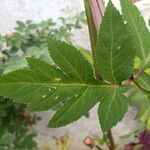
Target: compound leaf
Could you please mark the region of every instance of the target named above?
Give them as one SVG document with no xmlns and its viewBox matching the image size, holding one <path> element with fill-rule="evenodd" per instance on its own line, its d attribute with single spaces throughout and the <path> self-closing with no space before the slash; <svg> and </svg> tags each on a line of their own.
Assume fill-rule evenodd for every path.
<svg viewBox="0 0 150 150">
<path fill-rule="evenodd" d="M 15 102 L 21 103 L 25 103 L 28 105 L 28 109 L 32 111 L 38 111 L 47 110 L 59 105 L 62 107 L 58 110 L 52 118 L 49 123 L 49 127 L 58 127 L 66 125 L 78 119 L 82 116 L 86 114 L 96 103 L 101 102 L 100 107 L 100 123 L 101 121 L 103 131 L 106 131 L 122 119 L 123 116 L 126 111 L 127 104 L 124 97 L 122 92 L 120 92 L 120 88 L 113 85 L 104 84 L 99 81 L 95 79 L 92 67 L 82 54 L 77 49 L 70 45 L 64 42 L 61 42 L 52 38 L 48 38 L 49 51 L 51 56 L 55 63 L 55 65 L 51 65 L 45 61 L 35 58 L 30 57 L 26 58 L 28 63 L 29 67 L 23 70 L 17 70 L 0 76 L 0 95 L 11 99 Z M 110 120 L 109 124 L 106 123 Z"/>
<path fill-rule="evenodd" d="M 49 126 L 52 127 L 62 126 L 72 122 L 78 119 L 83 115 L 87 113 L 96 103 L 100 101 L 101 97 L 108 89 L 113 87 L 107 85 L 103 85 L 99 83 L 94 84 L 80 83 L 80 80 L 71 79 L 69 75 L 58 67 L 52 66 L 45 62 L 39 59 L 33 58 L 27 58 L 28 63 L 30 68 L 22 70 L 13 71 L 0 77 L 0 95 L 6 97 L 13 99 L 14 102 L 22 103 L 26 103 L 31 111 L 36 111 L 47 110 L 61 103 L 62 107 L 56 114 L 50 122 Z M 61 111 L 61 117 L 57 118 Z M 73 117 L 68 117 L 71 115 Z M 94 74 L 93 77 L 94 79 Z"/>
</svg>

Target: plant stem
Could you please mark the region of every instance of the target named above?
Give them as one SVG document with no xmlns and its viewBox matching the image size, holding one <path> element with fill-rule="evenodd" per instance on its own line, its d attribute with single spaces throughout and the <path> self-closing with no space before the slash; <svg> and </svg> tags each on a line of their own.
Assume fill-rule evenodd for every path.
<svg viewBox="0 0 150 150">
<path fill-rule="evenodd" d="M 99 150 L 103 150 L 97 145 L 95 147 Z"/>
<path fill-rule="evenodd" d="M 114 150 L 115 146 L 114 140 L 110 129 L 107 133 L 110 145 L 109 148 L 109 150 Z"/>
<path fill-rule="evenodd" d="M 91 45 L 92 53 L 94 50 L 96 45 L 97 37 L 97 33 L 96 29 L 92 15 L 92 13 L 90 5 L 90 0 L 84 0 L 85 11 L 86 13 L 87 20 L 89 32 Z"/>
<path fill-rule="evenodd" d="M 89 32 L 91 46 L 92 54 L 93 62 L 95 70 L 95 75 L 98 80 L 102 80 L 102 79 L 99 74 L 96 68 L 97 68 L 94 60 L 94 57 L 95 53 L 94 55 L 97 39 L 97 32 L 96 27 L 94 23 L 94 18 L 93 20 L 92 12 L 90 4 L 90 0 L 84 0 L 85 11 L 86 13 L 87 20 Z"/>
</svg>

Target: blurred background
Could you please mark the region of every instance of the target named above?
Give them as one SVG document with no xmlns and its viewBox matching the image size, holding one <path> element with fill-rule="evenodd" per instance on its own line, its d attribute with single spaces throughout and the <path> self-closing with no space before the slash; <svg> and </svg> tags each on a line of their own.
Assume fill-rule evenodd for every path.
<svg viewBox="0 0 150 150">
<path fill-rule="evenodd" d="M 0 0 L 0 73 L 6 73 L 27 66 L 27 61 L 21 56 L 36 56 L 37 58 L 41 58 L 46 61 L 50 61 L 46 47 L 44 43 L 44 37 L 49 34 L 66 41 L 72 43 L 80 48 L 86 49 L 90 50 L 90 45 L 87 25 L 83 2 L 82 0 L 31 0 Z M 87 150 L 91 148 L 84 144 L 86 137 L 93 137 L 89 140 L 99 140 L 102 135 L 99 125 L 97 116 L 96 114 L 97 106 L 91 110 L 89 114 L 88 114 L 72 124 L 58 129 L 51 129 L 46 127 L 49 119 L 53 114 L 53 111 L 50 111 L 34 113 L 26 112 L 26 108 L 24 105 L 14 104 L 4 98 L 0 98 L 0 150 L 32 150 L 36 149 L 43 150 Z M 123 145 L 128 142 L 136 140 L 134 136 L 123 140 L 119 137 L 130 133 L 140 123 L 135 119 L 136 113 L 136 108 L 130 107 L 124 119 L 113 128 L 113 134 L 117 143 L 119 143 L 121 149 L 123 149 Z M 148 26 L 148 21 L 150 17 L 150 0 L 140 0 L 135 2 L 135 3 L 143 15 Z M 116 7 L 120 10 L 119 0 L 112 0 Z M 105 6 L 109 0 L 105 0 Z M 95 146 L 93 149 L 97 149 Z"/>
</svg>

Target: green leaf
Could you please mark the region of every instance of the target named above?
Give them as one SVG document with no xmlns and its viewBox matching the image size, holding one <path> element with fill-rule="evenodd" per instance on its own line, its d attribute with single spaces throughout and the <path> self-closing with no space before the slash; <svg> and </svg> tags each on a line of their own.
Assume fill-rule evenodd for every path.
<svg viewBox="0 0 150 150">
<path fill-rule="evenodd" d="M 63 126 L 76 120 L 80 118 L 81 116 L 86 114 L 101 98 L 104 93 L 105 92 L 110 88 L 106 86 L 102 86 L 100 87 L 87 87 L 80 89 L 80 93 L 65 103 L 63 107 L 58 110 L 57 112 L 50 121 L 49 123 L 49 127 L 58 127 Z"/>
<path fill-rule="evenodd" d="M 136 56 L 134 60 L 134 69 L 136 70 L 140 70 L 141 66 L 142 68 L 142 63 L 141 59 L 138 59 L 140 58 Z"/>
<path fill-rule="evenodd" d="M 150 98 L 150 75 L 146 74 L 148 73 L 142 72 L 135 82 L 134 82 L 138 89 L 142 92 L 144 93 L 142 94 L 145 94 L 145 97 L 146 95 L 149 100 Z"/>
<path fill-rule="evenodd" d="M 11 133 L 6 132 L 1 138 L 0 136 L 0 146 L 8 146 L 14 142 L 14 139 L 13 135 L 9 134 Z"/>
<path fill-rule="evenodd" d="M 49 38 L 48 40 L 48 44 L 50 55 L 53 60 L 58 66 L 59 67 L 68 75 L 72 78 L 78 80 L 82 83 L 87 82 L 93 82 L 94 80 L 93 75 L 93 71 L 91 66 L 85 58 L 81 55 L 80 51 L 76 49 L 76 48 L 71 45 L 68 44 L 64 42 L 61 42 L 53 38 Z"/>
<path fill-rule="evenodd" d="M 150 68 L 146 69 L 145 68 L 144 72 L 149 75 L 150 75 Z"/>
<path fill-rule="evenodd" d="M 34 100 L 37 101 L 43 99 L 43 100 L 46 98 L 45 95 L 50 94 L 57 88 L 54 83 L 56 83 L 56 86 L 60 82 L 64 82 L 65 78 L 68 78 L 61 70 L 44 62 L 40 60 L 39 61 L 35 61 L 37 60 L 32 58 L 27 58 L 28 61 L 31 68 L 32 66 L 33 70 L 20 70 L 9 73 L 5 75 L 0 78 L 0 87 L 2 87 L 0 93 L 2 95 L 7 96 L 11 98 L 16 100 L 18 102 L 34 102 Z M 9 85 L 7 84 L 10 83 Z M 50 85 L 53 84 L 55 85 Z"/>
<path fill-rule="evenodd" d="M 97 65 L 97 69 L 99 70 L 99 74 L 103 77 L 102 78 L 114 84 L 119 84 L 124 80 L 128 78 L 129 78 L 133 71 L 135 52 L 133 48 L 131 35 L 130 34 L 127 29 L 118 10 L 114 7 L 111 1 L 110 1 L 106 9 L 105 14 L 103 18 L 98 36 L 97 44 L 94 57 Z"/>
<path fill-rule="evenodd" d="M 141 60 L 143 61 L 143 65 L 146 65 L 150 63 L 150 34 L 145 22 L 141 14 L 137 8 L 128 0 L 120 0 L 121 2 L 122 11 L 124 19 L 126 20 L 130 28 L 130 30 L 133 35 L 135 47 L 137 50 L 138 55 Z"/>
<path fill-rule="evenodd" d="M 44 77 L 42 79 L 42 80 L 47 81 L 51 82 L 49 83 L 53 83 L 57 82 L 59 83 L 63 82 L 66 82 L 66 79 L 70 79 L 59 69 L 55 67 L 57 66 L 51 65 L 50 65 L 46 62 L 45 62 L 42 60 L 36 58 L 26 57 L 27 61 L 28 61 L 29 65 L 32 69 L 32 70 L 38 74 L 38 76 Z M 70 81 L 72 81 L 71 78 Z M 44 78 L 45 76 L 45 80 Z"/>
<path fill-rule="evenodd" d="M 5 74 L 10 72 L 13 71 L 23 68 L 28 68 L 29 67 L 27 62 L 25 58 L 13 57 L 9 59 L 4 65 L 4 72 L 3 73 Z"/>
<path fill-rule="evenodd" d="M 14 28 L 17 30 L 21 32 L 23 32 L 23 30 L 24 30 L 26 26 L 24 22 L 20 21 L 16 21 L 16 22 L 18 26 L 19 27 Z"/>
<path fill-rule="evenodd" d="M 78 119 L 82 116 L 86 114 L 97 103 L 103 100 L 101 108 L 103 108 L 103 103 L 108 101 L 107 105 L 111 104 L 119 106 L 117 110 L 121 110 L 119 115 L 114 113 L 114 117 L 117 120 L 112 120 L 113 113 L 106 118 L 112 123 L 107 126 L 102 125 L 103 130 L 110 128 L 123 118 L 123 114 L 125 111 L 125 104 L 124 97 L 120 91 L 119 87 L 112 85 L 104 85 L 99 81 L 95 79 L 92 67 L 82 54 L 77 49 L 70 45 L 66 43 L 58 41 L 54 39 L 50 38 L 49 40 L 49 48 L 50 54 L 56 65 L 51 65 L 47 62 L 36 58 L 28 57 L 26 58 L 29 66 L 29 68 L 15 71 L 11 72 L 0 77 L 0 96 L 11 98 L 15 102 L 28 104 L 28 109 L 32 111 L 38 111 L 47 110 L 55 107 L 56 108 L 59 104 L 60 108 L 52 118 L 49 123 L 48 127 L 58 127 L 66 125 Z"/>
<path fill-rule="evenodd" d="M 138 120 L 140 120 L 142 123 L 143 121 L 145 125 L 146 123 L 147 128 L 149 128 L 150 118 L 150 99 L 147 95 L 137 88 L 135 88 L 135 89 L 131 95 L 130 95 L 129 99 L 130 105 L 136 106 L 138 110 L 137 116 L 136 116 Z"/>
<path fill-rule="evenodd" d="M 146 74 L 148 73 L 143 73 L 137 80 L 138 86 L 139 84 L 141 88 L 142 87 L 144 90 L 149 91 L 149 95 L 150 93 L 150 75 Z"/>
<path fill-rule="evenodd" d="M 120 121 L 121 121 L 124 116 L 125 112 L 126 114 L 128 103 L 127 99 L 123 94 L 123 90 L 121 88 L 117 88 L 115 89 L 109 89 L 106 93 L 101 101 L 98 112 L 99 116 L 99 118 L 101 126 L 103 132 L 107 131 L 115 125 Z"/>
<path fill-rule="evenodd" d="M 136 106 L 138 110 L 137 117 L 138 119 L 142 117 L 143 114 L 149 110 L 150 106 L 150 102 L 146 94 L 143 93 L 143 92 L 136 88 L 134 88 L 134 91 L 129 97 L 130 102 L 129 100 L 130 105 L 135 106 Z"/>
<path fill-rule="evenodd" d="M 79 47 L 79 49 L 82 55 L 87 59 L 89 63 L 93 66 L 93 62 L 92 55 L 90 51 L 85 49 L 81 47 Z"/>
<path fill-rule="evenodd" d="M 49 64 L 53 64 L 53 62 L 50 56 L 49 57 L 49 53 L 47 47 L 45 47 L 44 45 L 40 47 L 34 46 L 30 46 L 32 47 L 27 48 L 27 56 L 33 56 L 37 58 L 39 58 L 49 63 Z"/>
<path fill-rule="evenodd" d="M 54 118 L 54 123 L 50 127 L 55 127 L 65 125 L 80 118 L 81 116 L 85 114 L 100 100 L 101 96 L 106 92 L 103 91 L 108 91 L 108 89 L 113 87 L 106 85 L 94 85 L 83 83 L 78 82 L 70 79 L 64 72 L 59 69 L 52 66 L 43 61 L 33 58 L 27 58 L 31 70 L 20 70 L 12 72 L 2 76 L 0 79 L 0 95 L 14 99 L 15 102 L 23 102 L 28 104 L 30 110 L 38 111 L 50 109 L 60 103 L 65 105 L 60 109 L 61 113 L 61 119 Z M 60 114 L 59 111 L 55 114 Z"/>
</svg>

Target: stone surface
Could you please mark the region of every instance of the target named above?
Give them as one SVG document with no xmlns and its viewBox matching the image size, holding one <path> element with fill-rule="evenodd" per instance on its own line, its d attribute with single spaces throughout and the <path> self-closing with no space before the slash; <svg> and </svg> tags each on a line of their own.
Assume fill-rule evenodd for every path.
<svg viewBox="0 0 150 150">
<path fill-rule="evenodd" d="M 32 130 L 37 133 L 38 136 L 36 138 L 39 144 L 39 147 L 43 147 L 41 146 L 46 145 L 48 146 L 53 148 L 51 149 L 56 149 L 56 139 L 55 141 L 54 137 L 60 138 L 59 137 L 69 133 L 71 145 L 71 150 L 78 150 L 76 149 L 84 150 L 88 149 L 83 143 L 83 141 L 86 136 L 90 136 L 96 138 L 100 137 L 102 135 L 100 127 L 98 120 L 97 113 L 97 106 L 96 106 L 90 111 L 90 115 L 89 118 L 83 117 L 77 121 L 67 126 L 56 129 L 50 129 L 46 127 L 47 124 L 49 119 L 53 114 L 53 112 L 51 111 L 37 113 L 37 115 L 41 116 L 42 118 L 43 119 L 36 124 L 36 125 Z M 127 134 L 132 130 L 136 128 L 138 124 L 138 122 L 134 120 L 134 118 L 136 114 L 136 109 L 134 108 L 129 108 L 129 109 L 123 120 L 119 123 L 118 123 L 116 127 L 113 128 L 113 134 L 115 138 L 115 141 L 120 143 L 120 146 L 122 149 L 123 143 L 126 143 L 126 140 L 121 140 L 119 137 Z M 131 137 L 127 140 L 133 139 L 133 137 Z"/>
</svg>

